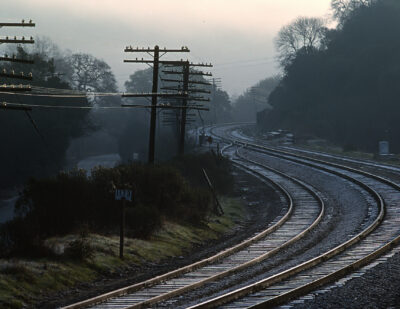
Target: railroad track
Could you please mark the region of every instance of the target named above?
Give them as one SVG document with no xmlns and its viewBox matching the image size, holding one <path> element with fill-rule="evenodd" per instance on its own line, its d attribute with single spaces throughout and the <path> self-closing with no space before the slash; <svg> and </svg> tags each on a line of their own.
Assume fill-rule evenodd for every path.
<svg viewBox="0 0 400 309">
<path fill-rule="evenodd" d="M 216 307 L 227 308 L 269 308 L 284 303 L 293 298 L 304 294 L 315 289 L 319 286 L 338 279 L 348 273 L 353 271 L 370 262 L 384 253 L 400 242 L 400 211 L 398 204 L 400 197 L 400 187 L 395 183 L 387 179 L 349 167 L 275 149 L 254 144 L 247 140 L 240 140 L 236 137 L 216 135 L 221 138 L 230 140 L 234 139 L 235 143 L 252 149 L 253 159 L 257 162 L 263 162 L 266 155 L 277 158 L 342 175 L 355 180 L 361 184 L 364 184 L 380 203 L 380 210 L 379 215 L 373 224 L 357 235 L 339 246 L 312 259 L 280 273 L 196 305 L 189 308 L 212 308 Z M 385 213 L 385 220 L 382 219 Z"/>
<path fill-rule="evenodd" d="M 287 151 L 296 154 L 302 154 L 306 155 L 310 157 L 319 158 L 330 161 L 334 163 L 338 163 L 350 166 L 357 167 L 355 168 L 362 166 L 363 169 L 367 169 L 375 172 L 380 171 L 384 171 L 397 176 L 400 174 L 400 166 L 398 166 L 386 163 L 382 163 L 374 161 L 367 159 L 358 159 L 356 158 L 323 152 L 304 149 L 292 146 L 274 146 L 275 149 Z M 240 139 L 244 141 L 252 141 L 250 138 L 244 135 L 240 132 L 235 130 L 232 135 L 233 138 Z M 257 144 L 266 146 L 270 146 L 270 142 L 266 141 L 262 139 L 256 139 Z"/>
<path fill-rule="evenodd" d="M 324 213 L 324 203 L 319 194 L 316 190 L 296 179 L 274 169 L 247 160 L 243 158 L 235 158 L 235 164 L 239 167 L 256 176 L 274 184 L 288 202 L 287 210 L 285 214 L 271 223 L 267 229 L 245 241 L 212 257 L 150 280 L 122 289 L 105 294 L 64 308 L 143 308 L 200 287 L 210 282 L 215 281 L 256 264 L 272 256 L 303 237 L 321 221 Z"/>
<path fill-rule="evenodd" d="M 218 306 L 229 308 L 266 308 L 286 301 L 313 289 L 317 286 L 334 279 L 368 262 L 396 243 L 399 232 L 392 222 L 396 215 L 395 202 L 400 196 L 400 188 L 394 187 L 391 182 L 367 173 L 335 164 L 296 155 L 243 141 L 231 136 L 220 136 L 220 138 L 233 140 L 238 147 L 250 149 L 239 149 L 234 144 L 223 149 L 241 169 L 251 170 L 251 173 L 265 179 L 269 179 L 286 198 L 288 205 L 286 213 L 264 231 L 242 243 L 210 258 L 147 281 L 82 302 L 63 308 L 116 308 L 175 307 L 167 305 L 169 299 L 241 271 L 273 256 L 297 241 L 318 225 L 324 214 L 324 204 L 320 193 L 312 187 L 297 179 L 266 166 L 263 157 L 269 156 L 311 167 L 343 178 L 360 186 L 375 200 L 378 210 L 378 214 L 374 221 L 360 233 L 351 237 L 342 244 L 320 255 L 300 264 L 236 290 L 234 289 L 225 294 L 189 308 L 212 308 Z M 385 212 L 385 204 L 386 200 L 387 214 L 391 220 L 386 220 L 382 223 Z M 388 243 L 384 248 L 380 248 L 384 243 Z"/>
</svg>

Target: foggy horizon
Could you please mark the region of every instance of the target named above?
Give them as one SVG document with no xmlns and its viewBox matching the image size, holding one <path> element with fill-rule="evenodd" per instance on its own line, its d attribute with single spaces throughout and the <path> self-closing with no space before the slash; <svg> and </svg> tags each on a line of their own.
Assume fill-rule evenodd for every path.
<svg viewBox="0 0 400 309">
<path fill-rule="evenodd" d="M 12 34 L 31 35 L 35 37 L 48 37 L 64 50 L 91 54 L 107 62 L 111 67 L 116 77 L 120 91 L 124 90 L 124 83 L 132 73 L 148 66 L 140 65 L 124 64 L 123 60 L 133 56 L 122 52 L 126 45 L 145 47 L 157 45 L 161 47 L 174 48 L 188 46 L 191 52 L 187 54 L 169 54 L 170 59 L 177 59 L 189 57 L 190 61 L 211 63 L 215 66 L 211 70 L 215 78 L 222 78 L 222 89 L 228 92 L 231 97 L 240 95 L 247 89 L 261 80 L 281 72 L 277 63 L 273 40 L 280 28 L 300 16 L 327 18 L 330 14 L 330 0 L 316 1 L 307 0 L 263 1 L 258 0 L 248 1 L 233 1 L 221 0 L 217 1 L 185 2 L 179 0 L 164 2 L 159 0 L 148 4 L 137 1 L 85 1 L 84 3 L 76 1 L 16 0 L 6 6 L 0 13 L 0 18 L 4 21 L 18 21 L 23 18 L 33 20 L 36 24 L 35 29 L 13 29 Z M 10 30 L 2 29 L 2 35 L 6 35 Z"/>
</svg>

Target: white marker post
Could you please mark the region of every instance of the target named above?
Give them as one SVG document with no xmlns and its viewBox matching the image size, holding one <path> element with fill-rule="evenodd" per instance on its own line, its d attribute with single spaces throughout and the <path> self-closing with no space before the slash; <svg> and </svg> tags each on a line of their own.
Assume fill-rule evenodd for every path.
<svg viewBox="0 0 400 309">
<path fill-rule="evenodd" d="M 122 200 L 121 211 L 120 232 L 120 250 L 119 255 L 122 260 L 123 258 L 124 240 L 125 220 L 125 205 L 127 200 L 132 202 L 132 190 L 116 189 L 115 194 L 115 200 Z"/>
</svg>

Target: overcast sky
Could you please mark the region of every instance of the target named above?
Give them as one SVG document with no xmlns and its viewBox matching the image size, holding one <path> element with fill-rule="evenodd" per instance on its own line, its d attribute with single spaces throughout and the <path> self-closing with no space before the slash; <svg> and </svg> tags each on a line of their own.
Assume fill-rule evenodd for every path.
<svg viewBox="0 0 400 309">
<path fill-rule="evenodd" d="M 222 87 L 231 95 L 237 95 L 260 80 L 279 72 L 275 59 L 273 40 L 280 28 L 299 16 L 311 17 L 315 16 L 327 18 L 330 13 L 330 0 L 154 0 L 150 1 L 140 0 L 11 0 L 3 1 L 0 16 L 1 21 L 20 21 L 23 17 L 27 20 L 31 19 L 37 24 L 36 29 L 25 28 L 24 33 L 28 36 L 48 36 L 62 48 L 77 52 L 89 53 L 104 60 L 112 67 L 122 91 L 123 83 L 131 73 L 145 67 L 135 64 L 124 64 L 122 60 L 133 56 L 123 52 L 125 45 L 140 46 L 153 46 L 157 44 L 161 47 L 174 48 L 188 46 L 191 51 L 189 59 L 196 62 L 211 62 L 216 66 L 211 70 L 215 77 L 222 77 Z M 0 32 L 1 36 L 18 34 L 14 28 L 2 28 Z M 188 58 L 186 54 L 170 54 L 169 59 Z"/>
</svg>

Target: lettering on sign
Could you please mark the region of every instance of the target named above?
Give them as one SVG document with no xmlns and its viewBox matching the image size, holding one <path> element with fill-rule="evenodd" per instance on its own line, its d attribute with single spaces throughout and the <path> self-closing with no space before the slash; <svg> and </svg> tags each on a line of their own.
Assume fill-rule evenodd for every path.
<svg viewBox="0 0 400 309">
<path fill-rule="evenodd" d="M 115 194 L 115 200 L 120 200 L 124 199 L 128 201 L 132 201 L 132 190 L 120 189 L 116 189 Z"/>
</svg>

